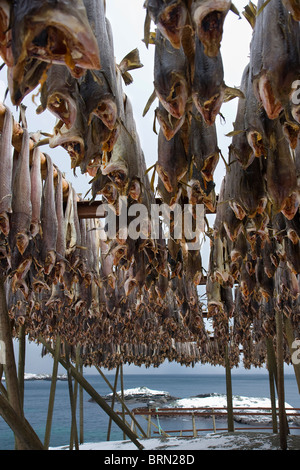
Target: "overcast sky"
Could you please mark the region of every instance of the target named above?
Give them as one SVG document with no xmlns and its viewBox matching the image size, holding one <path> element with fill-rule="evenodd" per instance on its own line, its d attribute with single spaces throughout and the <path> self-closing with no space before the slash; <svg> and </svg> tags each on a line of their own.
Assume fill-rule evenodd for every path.
<svg viewBox="0 0 300 470">
<path fill-rule="evenodd" d="M 158 102 L 153 104 L 147 115 L 142 117 L 143 110 L 147 101 L 153 90 L 153 70 L 154 46 L 149 45 L 148 50 L 142 41 L 145 16 L 144 0 L 106 0 L 107 8 L 107 18 L 111 21 L 114 37 L 115 58 L 118 64 L 130 50 L 138 47 L 143 68 L 132 71 L 134 83 L 124 88 L 132 103 L 137 127 L 148 167 L 154 164 L 157 159 L 157 136 L 153 131 L 154 110 Z M 239 86 L 243 71 L 249 60 L 249 48 L 252 31 L 250 26 L 244 18 L 240 19 L 234 13 L 229 12 L 226 19 L 221 49 L 224 64 L 225 82 L 229 87 Z M 49 153 L 55 164 L 64 172 L 68 181 L 72 183 L 77 193 L 85 194 L 89 188 L 90 177 L 81 174 L 78 169 L 76 178 L 70 168 L 70 160 L 66 151 L 61 148 L 53 149 L 46 147 L 42 150 Z M 29 130 L 33 132 L 39 130 L 46 132 L 51 132 L 55 123 L 55 118 L 47 111 L 37 117 L 35 110 L 40 101 L 38 96 L 33 103 L 33 94 L 25 98 L 24 103 L 27 107 L 27 118 Z M 232 124 L 235 119 L 237 101 L 236 99 L 222 106 L 221 112 L 225 118 L 225 123 L 218 118 L 216 122 L 217 126 L 219 145 L 226 159 L 230 139 L 224 135 L 232 130 Z M 52 373 L 52 359 L 48 357 L 41 358 L 41 349 L 34 344 L 29 344 L 27 349 L 26 372 L 39 373 Z M 217 373 L 224 374 L 224 368 L 198 365 L 193 368 L 180 367 L 180 365 L 167 363 L 157 369 L 152 368 L 148 370 L 157 373 Z M 224 172 L 224 166 L 221 160 L 215 172 L 215 180 L 218 191 Z M 6 84 L 6 67 L 0 73 L 0 100 L 4 95 Z M 241 13 L 246 4 L 247 0 L 235 0 L 235 5 Z M 137 373 L 142 372 L 140 368 L 129 366 L 124 369 L 125 373 Z M 6 103 L 18 119 L 18 113 L 12 106 L 8 97 Z M 208 253 L 203 253 L 203 258 L 208 257 Z M 152 31 L 156 28 L 152 22 Z M 65 371 L 60 367 L 60 374 Z M 238 372 L 244 372 L 239 367 Z M 253 370 L 257 373 L 258 369 Z"/>
</svg>

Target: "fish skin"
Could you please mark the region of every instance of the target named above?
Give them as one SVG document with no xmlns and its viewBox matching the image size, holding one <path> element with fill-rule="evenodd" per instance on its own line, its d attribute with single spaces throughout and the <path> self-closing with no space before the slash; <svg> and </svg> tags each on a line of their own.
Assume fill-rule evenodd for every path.
<svg viewBox="0 0 300 470">
<path fill-rule="evenodd" d="M 295 21 L 300 21 L 300 8 L 299 1 L 297 0 L 282 0 L 282 2 L 286 9 L 290 12 L 292 16 Z"/>
<path fill-rule="evenodd" d="M 218 145 L 217 133 L 215 124 L 207 125 L 201 113 L 197 112 L 195 104 L 192 109 L 192 112 L 190 128 L 189 145 L 188 150 L 190 164 L 195 165 L 199 172 L 201 172 L 203 179 L 207 182 L 213 181 L 213 175 L 219 160 L 219 155 L 220 151 Z"/>
<path fill-rule="evenodd" d="M 171 45 L 158 30 L 156 32 L 154 66 L 154 88 L 159 99 L 167 111 L 173 116 L 178 119 L 182 117 L 185 111 L 186 103 L 190 93 L 190 79 L 187 74 L 188 72 L 188 66 L 186 57 L 182 48 L 178 49 L 174 49 Z"/>
<path fill-rule="evenodd" d="M 181 0 L 146 0 L 145 5 L 150 16 L 160 31 L 170 42 L 174 48 L 180 48 L 181 40 L 182 30 L 186 22 L 187 14 L 187 9 L 185 3 Z"/>
<path fill-rule="evenodd" d="M 159 177 L 162 181 L 166 190 L 170 193 L 176 190 L 180 180 L 186 173 L 188 169 L 188 162 L 181 133 L 177 132 L 173 138 L 169 141 L 166 140 L 161 130 L 158 137 L 158 160 L 156 164 L 156 170 Z"/>
<path fill-rule="evenodd" d="M 77 77 L 83 74 L 86 68 L 99 69 L 100 65 L 98 45 L 89 25 L 85 8 L 82 0 L 69 1 L 45 0 L 16 1 L 13 10 L 12 35 L 14 60 L 21 68 L 27 56 L 51 63 L 63 63 L 67 65 L 73 75 Z"/>
<path fill-rule="evenodd" d="M 194 74 L 192 80 L 192 95 L 193 101 L 199 111 L 203 116 L 207 124 L 212 125 L 215 121 L 216 117 L 220 110 L 225 96 L 224 71 L 222 58 L 220 53 L 213 57 L 209 57 L 205 55 L 203 45 L 197 37 L 195 39 L 195 61 Z"/>
<path fill-rule="evenodd" d="M 159 123 L 160 127 L 163 132 L 166 139 L 171 140 L 179 129 L 180 129 L 183 124 L 185 119 L 185 115 L 178 119 L 171 115 L 163 106 L 159 100 L 159 104 L 155 111 L 155 116 Z"/>
<path fill-rule="evenodd" d="M 55 192 L 55 207 L 58 226 L 57 236 L 56 241 L 56 253 L 58 261 L 59 262 L 63 261 L 64 262 L 63 258 L 65 257 L 66 249 L 66 241 L 65 228 L 64 217 L 63 198 L 63 194 L 62 175 L 61 171 L 57 168 L 57 182 Z M 58 259 L 61 257 L 61 260 Z"/>
<path fill-rule="evenodd" d="M 45 274 L 49 275 L 54 267 L 56 260 L 56 249 L 58 229 L 58 223 L 55 204 L 55 195 L 53 175 L 53 163 L 50 157 L 46 153 L 47 169 L 47 173 L 43 190 L 41 214 L 42 234 L 42 251 L 43 269 Z"/>
<path fill-rule="evenodd" d="M 270 119 L 276 119 L 280 113 L 289 103 L 292 83 L 299 77 L 299 51 L 298 47 L 299 39 L 299 25 L 291 16 L 283 5 L 281 1 L 276 0 L 271 4 L 267 4 L 256 18 L 253 34 L 250 46 L 250 61 L 251 77 L 257 98 L 263 105 Z M 259 9 L 263 4 L 262 0 L 258 2 L 257 8 Z"/>
<path fill-rule="evenodd" d="M 32 211 L 31 224 L 30 229 L 32 237 L 34 237 L 40 232 L 41 222 L 41 208 L 43 187 L 41 169 L 41 163 L 40 152 L 38 146 L 33 150 L 32 157 L 32 163 L 30 172 L 31 182 L 31 197 Z"/>
<path fill-rule="evenodd" d="M 115 127 L 116 121 L 118 114 L 118 105 L 116 101 L 117 84 L 116 82 L 114 50 L 112 40 L 108 31 L 109 25 L 106 20 L 105 13 L 105 6 L 103 0 L 84 0 L 85 5 L 89 22 L 91 25 L 95 35 L 99 49 L 101 65 L 101 70 L 93 72 L 93 76 L 89 71 L 84 75 L 80 81 L 80 93 L 85 103 L 88 121 L 89 123 L 93 115 L 101 119 L 107 127 L 111 130 Z"/>
<path fill-rule="evenodd" d="M 194 0 L 191 5 L 191 14 L 195 27 L 196 33 L 200 41 L 203 42 L 205 54 L 210 57 L 216 57 L 219 51 L 223 33 L 223 26 L 225 18 L 231 6 L 231 1 L 227 0 Z"/>
<path fill-rule="evenodd" d="M 0 140 L 0 154 L 1 166 L 0 189 L 0 230 L 4 236 L 8 236 L 10 228 L 9 215 L 12 211 L 12 185 L 13 163 L 13 157 L 11 148 L 12 144 L 13 119 L 11 111 L 6 107 L 2 134 Z"/>
<path fill-rule="evenodd" d="M 299 206 L 299 202 L 297 180 L 296 167 L 295 162 L 291 154 L 290 148 L 288 143 L 284 137 L 282 127 L 278 119 L 269 122 L 269 127 L 267 130 L 269 141 L 268 156 L 266 160 L 266 178 L 267 192 L 273 204 L 274 212 L 282 211 L 287 218 L 293 218 Z M 294 204 L 291 204 L 291 199 L 294 200 Z"/>
<path fill-rule="evenodd" d="M 31 196 L 30 168 L 29 165 L 30 160 L 29 143 L 29 134 L 26 128 L 23 129 L 22 146 L 21 150 L 14 163 L 13 172 L 12 212 L 11 217 L 11 227 L 10 234 L 12 247 L 17 246 L 19 252 L 22 256 L 29 244 L 30 232 L 30 227 L 32 211 Z"/>
</svg>

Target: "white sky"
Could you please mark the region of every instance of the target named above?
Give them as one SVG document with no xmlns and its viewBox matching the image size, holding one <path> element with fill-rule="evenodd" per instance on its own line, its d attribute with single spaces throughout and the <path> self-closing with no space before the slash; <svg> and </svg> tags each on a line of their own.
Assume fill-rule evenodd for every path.
<svg viewBox="0 0 300 470">
<path fill-rule="evenodd" d="M 124 88 L 132 103 L 137 127 L 148 168 L 157 161 L 157 137 L 153 130 L 154 110 L 158 103 L 156 101 L 143 119 L 142 114 L 146 103 L 153 90 L 153 72 L 154 46 L 149 45 L 148 50 L 142 41 L 145 16 L 146 11 L 143 7 L 144 0 L 106 0 L 107 10 L 106 15 L 113 27 L 115 55 L 118 64 L 130 50 L 138 47 L 141 61 L 145 67 L 130 72 L 134 79 L 133 84 Z M 230 11 L 226 18 L 221 49 L 224 67 L 225 83 L 232 87 L 240 85 L 242 73 L 249 60 L 249 49 L 252 32 L 251 27 L 244 17 L 240 18 Z M 85 194 L 88 190 L 90 177 L 81 174 L 78 168 L 76 178 L 70 168 L 70 160 L 66 151 L 61 148 L 51 149 L 44 147 L 43 151 L 49 154 L 57 166 L 64 172 L 68 181 L 72 183 L 77 193 Z M 26 97 L 23 103 L 27 108 L 27 118 L 29 131 L 33 132 L 39 130 L 51 132 L 55 123 L 55 118 L 47 111 L 37 117 L 35 110 L 40 101 L 36 97 L 36 106 L 32 100 L 32 96 L 36 91 Z M 231 131 L 236 113 L 237 99 L 222 106 L 221 111 L 226 121 L 224 125 L 218 117 L 216 122 L 217 126 L 219 145 L 225 158 L 227 158 L 230 139 L 224 135 Z M 40 348 L 31 343 L 27 349 L 26 372 L 39 373 L 52 373 L 52 359 L 48 357 L 40 359 Z M 165 364 L 158 369 L 147 369 L 156 373 L 224 373 L 224 368 L 198 365 L 193 368 L 184 368 L 174 363 Z M 216 188 L 218 192 L 224 172 L 224 165 L 221 159 L 215 173 Z M 6 66 L 0 73 L 0 100 L 3 96 L 6 88 Z M 234 4 L 241 13 L 249 0 L 235 0 Z M 8 96 L 6 103 L 14 113 L 16 120 L 19 114 L 13 107 Z M 140 368 L 130 367 L 124 368 L 130 373 L 141 372 Z M 151 29 L 154 32 L 155 26 L 152 22 Z M 254 369 L 255 374 L 260 371 Z M 60 368 L 60 373 L 65 372 Z M 243 371 L 240 367 L 238 371 Z"/>
</svg>

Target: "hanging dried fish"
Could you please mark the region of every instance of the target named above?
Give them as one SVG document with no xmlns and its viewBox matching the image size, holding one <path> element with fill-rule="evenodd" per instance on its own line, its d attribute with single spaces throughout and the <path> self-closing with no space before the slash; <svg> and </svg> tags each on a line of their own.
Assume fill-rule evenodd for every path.
<svg viewBox="0 0 300 470">
<path fill-rule="evenodd" d="M 12 211 L 12 182 L 13 160 L 13 156 L 11 147 L 12 143 L 12 139 L 13 119 L 12 114 L 8 108 L 6 108 L 2 132 L 0 140 L 0 152 L 1 168 L 0 191 L 0 231 L 6 236 L 8 236 L 10 228 L 9 215 Z"/>
<path fill-rule="evenodd" d="M 41 211 L 42 197 L 43 187 L 41 169 L 41 159 L 40 152 L 38 146 L 33 150 L 32 157 L 32 163 L 30 172 L 31 180 L 31 195 L 32 213 L 31 224 L 30 228 L 32 237 L 34 237 L 40 232 L 41 226 Z"/>
<path fill-rule="evenodd" d="M 185 111 L 187 99 L 188 99 L 189 95 L 190 80 L 187 74 L 188 72 L 188 66 L 186 57 L 182 48 L 178 49 L 173 48 L 171 44 L 164 37 L 157 29 L 155 43 L 154 74 L 154 88 L 159 99 L 167 111 L 173 116 L 178 119 L 182 117 Z"/>
<path fill-rule="evenodd" d="M 56 249 L 58 229 L 58 223 L 55 204 L 54 178 L 53 169 L 53 163 L 50 157 L 46 154 L 47 166 L 47 174 L 43 190 L 41 214 L 42 234 L 43 239 L 42 246 L 42 254 L 43 270 L 46 275 L 50 274 L 56 262 Z"/>
</svg>

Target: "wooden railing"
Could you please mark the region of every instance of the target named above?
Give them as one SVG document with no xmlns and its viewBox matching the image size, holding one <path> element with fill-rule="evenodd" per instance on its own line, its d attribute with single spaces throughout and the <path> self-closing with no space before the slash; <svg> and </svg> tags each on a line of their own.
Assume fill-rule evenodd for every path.
<svg viewBox="0 0 300 470">
<path fill-rule="evenodd" d="M 155 427 L 154 434 L 159 434 L 168 437 L 175 434 L 187 437 L 197 437 L 199 432 L 211 432 L 228 431 L 228 428 L 222 427 L 223 428 L 216 427 L 216 417 L 226 417 L 227 413 L 227 408 L 221 407 L 216 407 L 212 408 L 206 407 L 198 407 L 196 408 L 136 408 L 130 411 L 133 416 L 142 416 L 147 422 L 147 437 L 151 438 L 151 428 Z M 166 430 L 161 428 L 159 418 L 168 417 L 181 417 L 190 415 L 192 423 L 192 429 L 176 429 Z M 272 408 L 264 407 L 233 407 L 233 416 L 273 416 Z M 273 425 L 266 426 L 263 422 L 261 426 L 256 426 L 250 423 L 247 427 L 235 427 L 234 431 L 251 430 L 274 430 Z M 212 417 L 212 428 L 196 428 L 196 418 Z M 286 409 L 286 417 L 300 417 L 300 408 Z M 294 425 L 288 427 L 291 430 L 300 430 L 300 426 Z M 134 432 L 134 422 L 132 422 L 132 429 Z M 278 407 L 275 414 L 278 415 Z M 193 434 L 187 435 L 184 433 L 191 433 Z M 121 412 L 116 412 L 120 414 Z"/>
</svg>

